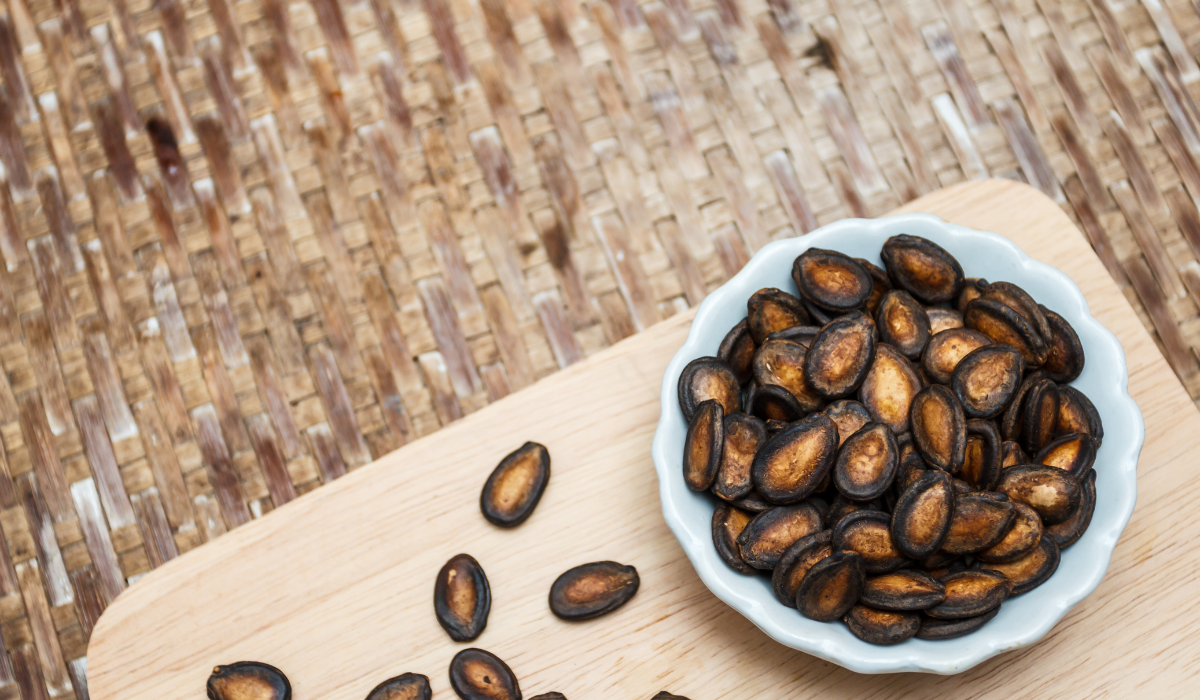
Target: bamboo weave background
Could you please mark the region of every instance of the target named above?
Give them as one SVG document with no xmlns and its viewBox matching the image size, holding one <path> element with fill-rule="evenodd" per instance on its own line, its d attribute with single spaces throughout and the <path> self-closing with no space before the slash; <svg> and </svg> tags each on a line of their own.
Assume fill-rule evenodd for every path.
<svg viewBox="0 0 1200 700">
<path fill-rule="evenodd" d="M 1026 179 L 1071 212 L 1140 313 L 1194 398 L 1200 395 L 1200 218 L 1199 1 L 1142 0 L 536 0 L 8 0 L 0 26 L 0 493 L 0 698 L 86 697 L 86 642 L 96 617 L 124 586 L 161 563 L 399 446 L 699 301 L 765 243 L 846 216 L 872 216 L 941 185 L 988 176 Z"/>
</svg>

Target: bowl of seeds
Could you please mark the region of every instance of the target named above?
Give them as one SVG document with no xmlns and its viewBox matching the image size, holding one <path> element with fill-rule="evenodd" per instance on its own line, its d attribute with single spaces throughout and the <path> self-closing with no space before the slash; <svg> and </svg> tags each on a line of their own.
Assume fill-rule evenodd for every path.
<svg viewBox="0 0 1200 700">
<path fill-rule="evenodd" d="M 959 673 L 997 654 L 1036 642 L 1099 584 L 1135 504 L 1137 459 L 1145 435 L 1142 415 L 1127 391 L 1128 374 L 1121 344 L 1091 314 L 1080 288 L 1061 271 L 1032 259 L 1007 239 L 919 213 L 872 220 L 848 219 L 763 247 L 742 270 L 700 305 L 687 339 L 664 373 L 661 416 L 652 449 L 666 521 L 709 590 L 779 642 L 862 673 L 905 672 Z"/>
</svg>

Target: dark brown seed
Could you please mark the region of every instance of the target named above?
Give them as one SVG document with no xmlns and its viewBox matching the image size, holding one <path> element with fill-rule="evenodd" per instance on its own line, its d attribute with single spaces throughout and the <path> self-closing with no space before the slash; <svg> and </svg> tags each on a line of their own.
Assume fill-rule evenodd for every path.
<svg viewBox="0 0 1200 700">
<path fill-rule="evenodd" d="M 953 301 L 958 295 L 964 280 L 963 268 L 952 255 L 933 242 L 923 238 L 899 234 L 888 239 L 883 246 L 881 256 L 889 275 L 895 286 L 906 290 L 919 300 L 927 304 L 935 304 Z"/>
<path fill-rule="evenodd" d="M 908 432 L 910 424 L 910 411 L 912 400 L 922 388 L 921 380 L 909 361 L 897 351 L 885 344 L 878 344 L 874 360 L 860 388 L 859 400 L 868 410 L 875 421 L 885 424 L 896 434 Z"/>
<path fill-rule="evenodd" d="M 882 504 L 877 500 L 865 502 L 858 502 L 847 499 L 839 493 L 834 499 L 824 520 L 827 527 L 831 530 L 842 519 L 852 513 L 864 510 L 871 510 L 882 511 Z"/>
<path fill-rule="evenodd" d="M 899 451 L 893 434 L 890 429 L 880 423 L 868 423 L 844 442 L 839 452 L 833 471 L 833 483 L 841 494 L 853 500 L 868 501 L 883 495 L 891 485 L 899 466 Z"/>
<path fill-rule="evenodd" d="M 861 510 L 841 518 L 833 528 L 832 545 L 834 550 L 857 552 L 862 558 L 864 571 L 869 574 L 878 574 L 894 571 L 908 563 L 906 558 L 896 547 L 891 537 L 888 513 L 872 510 Z"/>
<path fill-rule="evenodd" d="M 942 620 L 926 616 L 922 617 L 921 627 L 915 637 L 919 639 L 934 641 L 951 639 L 961 637 L 979 630 L 999 613 L 1000 607 L 994 609 L 981 615 L 968 618 L 948 620 Z"/>
<path fill-rule="evenodd" d="M 1003 414 L 1000 424 L 1001 435 L 1004 440 L 1020 442 L 1023 425 L 1023 412 L 1025 399 L 1030 389 L 1041 380 L 1046 378 L 1046 374 L 1039 369 L 1032 372 L 1025 377 L 1012 397 Z"/>
<path fill-rule="evenodd" d="M 875 645 L 893 645 L 898 644 L 914 636 L 920 628 L 920 617 L 919 613 L 879 610 L 859 604 L 853 606 L 844 617 L 844 622 L 851 633 L 862 640 Z"/>
<path fill-rule="evenodd" d="M 1052 380 L 1045 379 L 1033 384 L 1025 398 L 1022 418 L 1021 445 L 1029 454 L 1035 454 L 1052 441 L 1056 433 L 1060 402 L 1058 388 Z"/>
<path fill-rule="evenodd" d="M 1082 491 L 1080 504 L 1072 514 L 1065 521 L 1045 527 L 1045 535 L 1050 539 L 1061 549 L 1068 547 L 1076 542 L 1086 530 L 1090 524 L 1096 503 L 1096 472 L 1092 468 L 1081 480 Z"/>
<path fill-rule="evenodd" d="M 713 357 L 701 357 L 689 363 L 681 373 L 678 390 L 680 405 L 686 420 L 690 421 L 697 407 L 704 401 L 712 399 L 718 401 L 726 413 L 734 413 L 740 405 L 741 386 L 734 372 L 727 363 Z"/>
<path fill-rule="evenodd" d="M 287 678 L 279 669 L 266 664 L 255 662 L 238 662 L 233 664 L 216 666 L 207 681 L 207 695 L 210 700 L 289 700 L 291 696 L 291 687 Z"/>
<path fill-rule="evenodd" d="M 593 619 L 612 612 L 627 603 L 638 590 L 640 581 L 636 568 L 610 561 L 602 561 L 574 567 L 560 575 L 551 586 L 548 605 L 555 616 L 568 621 L 581 621 Z"/>
<path fill-rule="evenodd" d="M 1098 449 L 1103 439 L 1103 428 L 1099 414 L 1092 402 L 1081 392 L 1069 385 L 1060 385 L 1059 389 L 1060 403 L 1056 430 L 1057 434 L 1086 433 L 1092 436 L 1095 440 Z"/>
<path fill-rule="evenodd" d="M 388 680 L 375 687 L 367 696 L 367 700 L 430 700 L 432 696 L 429 680 L 425 675 L 410 673 L 405 673 Z"/>
<path fill-rule="evenodd" d="M 1085 354 L 1079 338 L 1072 326 L 1060 315 L 1044 307 L 1039 307 L 1045 316 L 1050 332 L 1047 343 L 1048 350 L 1046 359 L 1042 367 L 1049 377 L 1059 383 L 1068 383 L 1075 380 L 1081 373 L 1085 363 Z"/>
<path fill-rule="evenodd" d="M 868 577 L 865 581 L 860 599 L 861 603 L 881 610 L 910 611 L 923 610 L 941 603 L 945 596 L 945 587 L 928 574 L 924 572 L 907 569 L 872 577 Z"/>
<path fill-rule="evenodd" d="M 689 425 L 685 439 L 683 466 L 683 473 L 686 485 L 693 491 L 704 491 L 711 487 L 721 466 L 724 443 L 724 416 L 720 403 L 710 400 L 700 404 Z"/>
<path fill-rule="evenodd" d="M 929 307 L 925 309 L 930 326 L 930 333 L 931 337 L 946 330 L 963 328 L 963 320 L 962 316 L 959 312 L 952 309 L 937 307 Z"/>
<path fill-rule="evenodd" d="M 1022 558 L 1036 547 L 1043 534 L 1043 525 L 1040 518 L 1033 509 L 1022 503 L 1013 503 L 1014 515 L 1012 522 L 1007 532 L 999 542 L 991 547 L 974 554 L 975 558 L 985 562 L 996 563 L 1006 563 Z"/>
<path fill-rule="evenodd" d="M 919 454 L 914 451 L 907 455 L 902 459 L 895 479 L 893 485 L 893 493 L 898 496 L 921 476 L 928 467 Z"/>
<path fill-rule="evenodd" d="M 1022 316 L 1036 331 L 1043 343 L 1048 343 L 1051 335 L 1051 330 L 1040 307 L 1027 292 L 1013 283 L 1004 281 L 992 282 L 983 292 L 982 298 L 994 300 L 1006 305 Z"/>
<path fill-rule="evenodd" d="M 749 380 L 752 375 L 752 362 L 757 346 L 750 333 L 747 319 L 743 319 L 728 332 L 719 345 L 717 356 L 732 369 L 739 382 L 744 383 Z"/>
<path fill-rule="evenodd" d="M 955 307 L 959 314 L 964 314 L 967 305 L 972 301 L 980 297 L 989 284 L 986 279 L 972 278 L 967 278 L 964 282 L 962 289 L 956 301 Z"/>
<path fill-rule="evenodd" d="M 942 603 L 927 610 L 929 616 L 944 619 L 960 619 L 981 615 L 998 607 L 1009 596 L 1011 589 L 1009 581 L 1004 575 L 985 570 L 970 570 L 945 575 L 940 582 L 945 586 L 946 594 Z"/>
<path fill-rule="evenodd" d="M 854 258 L 872 278 L 872 292 L 864 306 L 867 313 L 873 317 L 877 314 L 878 307 L 884 295 L 893 288 L 886 271 L 873 263 L 861 258 Z"/>
<path fill-rule="evenodd" d="M 1095 442 L 1092 437 L 1086 434 L 1070 434 L 1055 439 L 1039 451 L 1033 462 L 1055 467 L 1065 470 L 1077 477 L 1081 477 L 1091 469 L 1096 457 L 1096 449 Z"/>
<path fill-rule="evenodd" d="M 952 391 L 944 386 L 935 384 L 924 389 L 916 395 L 911 406 L 911 425 L 914 444 L 924 460 L 930 466 L 955 474 L 961 467 L 965 458 L 966 442 L 966 423 L 962 407 Z"/>
<path fill-rule="evenodd" d="M 1078 507 L 1082 496 L 1082 491 L 1078 478 L 1058 468 L 1041 465 L 1020 465 L 1003 470 L 997 490 L 1007 494 L 1012 501 L 1027 504 L 1038 513 L 1044 524 L 1051 525 L 1062 522 L 1071 516 Z"/>
<path fill-rule="evenodd" d="M 752 391 L 748 404 L 749 412 L 762 420 L 780 422 L 787 424 L 797 420 L 807 412 L 792 393 L 782 387 L 774 385 L 757 386 Z"/>
<path fill-rule="evenodd" d="M 764 288 L 756 292 L 747 302 L 748 312 L 747 318 L 749 329 L 754 341 L 761 344 L 769 334 L 791 327 L 807 325 L 810 319 L 799 299 L 794 296 L 776 288 Z"/>
<path fill-rule="evenodd" d="M 832 554 L 831 530 L 823 530 L 798 540 L 787 549 L 774 569 L 772 576 L 772 589 L 777 599 L 786 606 L 792 608 L 796 607 L 796 594 L 802 580 L 812 566 Z"/>
<path fill-rule="evenodd" d="M 893 541 L 899 551 L 913 559 L 923 559 L 938 550 L 949 528 L 954 504 L 954 491 L 950 474 L 937 470 L 927 470 L 899 496 L 892 514 L 890 527 Z"/>
<path fill-rule="evenodd" d="M 753 488 L 751 469 L 754 457 L 758 450 L 766 442 L 766 429 L 764 423 L 755 417 L 740 413 L 724 417 L 724 446 L 721 453 L 720 464 L 712 489 L 715 495 L 725 500 L 732 501 L 747 495 Z"/>
<path fill-rule="evenodd" d="M 547 692 L 549 693 L 540 694 L 529 699 L 530 700 L 567 700 L 566 696 L 558 692 Z"/>
<path fill-rule="evenodd" d="M 989 345 L 972 351 L 959 362 L 951 375 L 951 387 L 962 405 L 964 413 L 971 418 L 990 418 L 1002 412 L 1019 387 L 1025 364 L 1019 352 L 1007 345 Z"/>
<path fill-rule="evenodd" d="M 521 700 L 522 696 L 517 679 L 511 669 L 500 659 L 489 652 L 475 648 L 468 648 L 457 653 L 450 663 L 449 672 L 451 686 L 457 695 L 464 700 Z"/>
<path fill-rule="evenodd" d="M 820 326 L 811 325 L 813 326 L 796 326 L 777 331 L 767 336 L 767 340 L 779 339 L 792 341 L 798 343 L 806 348 L 810 346 L 812 342 L 820 331 Z"/>
<path fill-rule="evenodd" d="M 753 516 L 748 512 L 726 504 L 722 504 L 715 509 L 712 520 L 712 534 L 715 548 L 722 560 L 731 568 L 743 574 L 752 574 L 756 570 L 746 563 L 742 558 L 740 549 L 737 543 L 738 538 Z"/>
<path fill-rule="evenodd" d="M 458 554 L 449 560 L 440 570 L 435 583 L 434 604 L 437 621 L 455 642 L 472 641 L 479 636 L 486 627 L 491 601 L 489 582 L 480 564 L 468 554 Z"/>
<path fill-rule="evenodd" d="M 819 621 L 832 621 L 842 618 L 859 598 L 864 579 L 863 560 L 857 553 L 848 551 L 837 551 L 812 566 L 802 580 L 797 590 L 797 609 L 806 617 Z"/>
<path fill-rule="evenodd" d="M 493 471 L 485 483 L 480 498 L 480 508 L 485 518 L 494 525 L 507 528 L 516 527 L 530 517 L 547 487 L 550 477 L 550 458 L 547 448 L 537 442 L 527 442 L 519 448 L 505 457 Z"/>
<path fill-rule="evenodd" d="M 1015 515 L 1013 503 L 994 500 L 985 496 L 971 494 L 957 496 L 955 503 L 949 530 L 941 545 L 941 550 L 951 555 L 970 554 L 990 548 L 1001 541 L 1011 526 Z"/>
<path fill-rule="evenodd" d="M 764 423 L 766 431 L 766 435 L 768 439 L 784 429 L 789 425 L 790 421 L 786 421 L 775 419 L 766 419 Z"/>
<path fill-rule="evenodd" d="M 816 410 L 824 403 L 822 397 L 811 389 L 806 381 L 807 373 L 806 358 L 810 352 L 798 343 L 789 340 L 773 339 L 763 343 L 756 353 L 753 363 L 753 372 L 755 379 L 760 387 L 773 385 L 782 387 L 794 396 L 804 412 Z"/>
<path fill-rule="evenodd" d="M 1007 440 L 1002 443 L 1002 449 L 1001 470 L 1021 464 L 1027 464 L 1031 462 L 1029 457 L 1020 446 L 1018 442 Z"/>
<path fill-rule="evenodd" d="M 821 530 L 822 526 L 821 518 L 816 509 L 806 502 L 791 506 L 780 506 L 756 515 L 746 526 L 738 538 L 738 543 L 743 560 L 752 567 L 765 570 L 773 570 L 785 551 L 797 541 Z"/>
<path fill-rule="evenodd" d="M 843 399 L 830 404 L 824 409 L 824 413 L 834 422 L 838 429 L 839 435 L 839 446 L 844 444 L 847 439 L 872 420 L 870 415 L 865 406 L 855 400 Z"/>
<path fill-rule="evenodd" d="M 870 274 L 856 260 L 836 251 L 810 248 L 795 259 L 793 266 L 792 277 L 802 297 L 812 304 L 835 313 L 861 308 L 871 296 L 873 285 Z"/>
<path fill-rule="evenodd" d="M 901 290 L 892 290 L 885 295 L 875 316 L 880 340 L 893 346 L 907 357 L 914 360 L 920 356 L 931 336 L 930 322 L 925 309 L 908 292 Z"/>
<path fill-rule="evenodd" d="M 804 307 L 811 317 L 813 323 L 822 326 L 826 325 L 839 315 L 837 312 L 832 312 L 821 308 L 813 304 L 807 300 L 803 300 Z"/>
<path fill-rule="evenodd" d="M 836 319 L 824 326 L 808 350 L 804 368 L 804 376 L 809 386 L 818 394 L 827 399 L 837 399 L 850 395 L 863 381 L 871 365 L 875 353 L 874 322 L 859 311 Z"/>
<path fill-rule="evenodd" d="M 778 503 L 795 503 L 814 493 L 832 468 L 839 443 L 837 427 L 827 416 L 818 413 L 796 422 L 769 440 L 756 454 L 752 467 L 752 477 L 756 489 L 766 500 Z"/>
<path fill-rule="evenodd" d="M 1028 555 L 1009 563 L 984 564 L 985 570 L 998 572 L 1010 581 L 1012 588 L 1011 595 L 1020 595 L 1034 589 L 1046 581 L 1056 570 L 1060 561 L 1060 552 L 1058 547 L 1049 537 L 1043 536 L 1036 547 Z"/>
<path fill-rule="evenodd" d="M 660 691 L 650 700 L 690 700 L 683 696 L 674 695 L 666 691 Z"/>
<path fill-rule="evenodd" d="M 966 328 L 952 328 L 933 335 L 923 351 L 921 366 L 932 380 L 941 384 L 950 384 L 954 370 L 962 359 L 974 350 L 992 344 L 991 340 L 979 332 Z"/>
<path fill-rule="evenodd" d="M 1019 351 L 1029 367 L 1039 367 L 1046 358 L 1048 350 L 1037 330 L 1019 313 L 1003 303 L 992 299 L 980 298 L 969 303 L 964 314 L 964 323 L 966 327 L 979 331 L 996 343 L 1010 345 Z"/>
<path fill-rule="evenodd" d="M 973 419 L 966 422 L 967 443 L 963 467 L 957 475 L 976 489 L 991 490 L 999 480 L 1001 467 L 1002 449 L 999 432 L 993 423 L 983 420 Z"/>
<path fill-rule="evenodd" d="M 751 491 L 748 495 L 730 504 L 739 509 L 755 514 L 760 513 L 775 507 L 774 504 L 768 502 L 756 491 Z"/>
</svg>

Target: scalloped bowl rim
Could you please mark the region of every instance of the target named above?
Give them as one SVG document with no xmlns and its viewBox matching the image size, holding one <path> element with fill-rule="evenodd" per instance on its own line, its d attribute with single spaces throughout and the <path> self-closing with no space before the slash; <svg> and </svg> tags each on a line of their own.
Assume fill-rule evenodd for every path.
<svg viewBox="0 0 1200 700">
<path fill-rule="evenodd" d="M 1086 299 L 1074 281 L 1054 267 L 1031 258 L 1013 242 L 997 234 L 951 224 L 932 214 L 901 214 L 878 219 L 846 219 L 824 226 L 802 237 L 779 240 L 766 245 L 734 276 L 700 304 L 686 340 L 665 370 L 661 394 L 661 413 L 652 448 L 665 520 L 707 588 L 776 641 L 860 673 L 923 672 L 954 675 L 1002 652 L 1030 645 L 1042 638 L 1073 606 L 1097 588 L 1106 573 L 1114 547 L 1132 513 L 1136 498 L 1136 464 L 1145 435 L 1141 411 L 1128 392 L 1128 372 L 1124 351 L 1115 336 L 1091 316 Z M 715 353 L 723 334 L 745 314 L 745 300 L 760 287 L 775 286 L 796 294 L 790 275 L 791 261 L 810 246 L 834 249 L 878 263 L 883 239 L 901 233 L 923 236 L 946 248 L 959 259 L 968 275 L 1015 282 L 1072 323 L 1085 347 L 1085 372 L 1073 383 L 1092 399 L 1103 420 L 1106 435 L 1097 459 L 1097 506 L 1091 525 L 1078 542 L 1063 552 L 1059 570 L 1042 587 L 1006 602 L 997 616 L 977 632 L 955 640 L 931 641 L 912 639 L 891 647 L 873 646 L 855 638 L 843 625 L 810 621 L 774 600 L 768 579 L 741 575 L 722 563 L 711 540 L 712 501 L 687 489 L 679 467 L 686 425 L 677 401 L 677 380 L 687 361 Z"/>
</svg>

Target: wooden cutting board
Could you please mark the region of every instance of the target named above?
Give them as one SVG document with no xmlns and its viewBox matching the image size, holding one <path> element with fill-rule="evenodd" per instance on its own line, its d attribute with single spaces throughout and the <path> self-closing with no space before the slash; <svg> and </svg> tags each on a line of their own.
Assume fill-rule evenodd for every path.
<svg viewBox="0 0 1200 700">
<path fill-rule="evenodd" d="M 860 676 L 772 641 L 706 590 L 662 520 L 650 445 L 658 417 L 661 374 L 687 333 L 692 313 L 681 314 L 236 530 L 160 568 L 124 592 L 97 623 L 89 649 L 91 696 L 97 700 L 192 700 L 203 697 L 205 680 L 214 664 L 254 659 L 278 666 L 290 677 L 296 700 L 362 700 L 378 682 L 407 670 L 430 676 L 435 697 L 450 698 L 447 663 L 459 649 L 435 623 L 431 602 L 434 577 L 445 559 L 466 551 L 483 563 L 495 596 L 487 629 L 474 645 L 496 652 L 515 670 L 526 697 L 557 690 L 572 698 L 643 699 L 665 689 L 699 700 L 722 698 L 1069 697 L 1175 697 L 1193 691 L 1200 657 L 1195 631 L 1200 628 L 1194 573 L 1200 566 L 1200 512 L 1195 499 L 1200 416 L 1130 307 L 1076 228 L 1055 204 L 1027 185 L 996 180 L 953 187 L 912 203 L 904 210 L 933 212 L 950 221 L 1007 235 L 1034 257 L 1059 267 L 1081 285 L 1096 317 L 1119 337 L 1129 358 L 1131 392 L 1145 414 L 1147 437 L 1140 464 L 1138 506 L 1103 584 L 1037 645 L 999 656 L 960 676 Z M 480 486 L 499 458 L 527 440 L 543 442 L 552 454 L 552 480 L 535 515 L 521 527 L 508 532 L 488 525 L 477 510 Z M 597 621 L 569 625 L 551 616 L 545 600 L 551 583 L 565 568 L 605 558 L 636 565 L 642 588 L 629 605 Z"/>
</svg>

